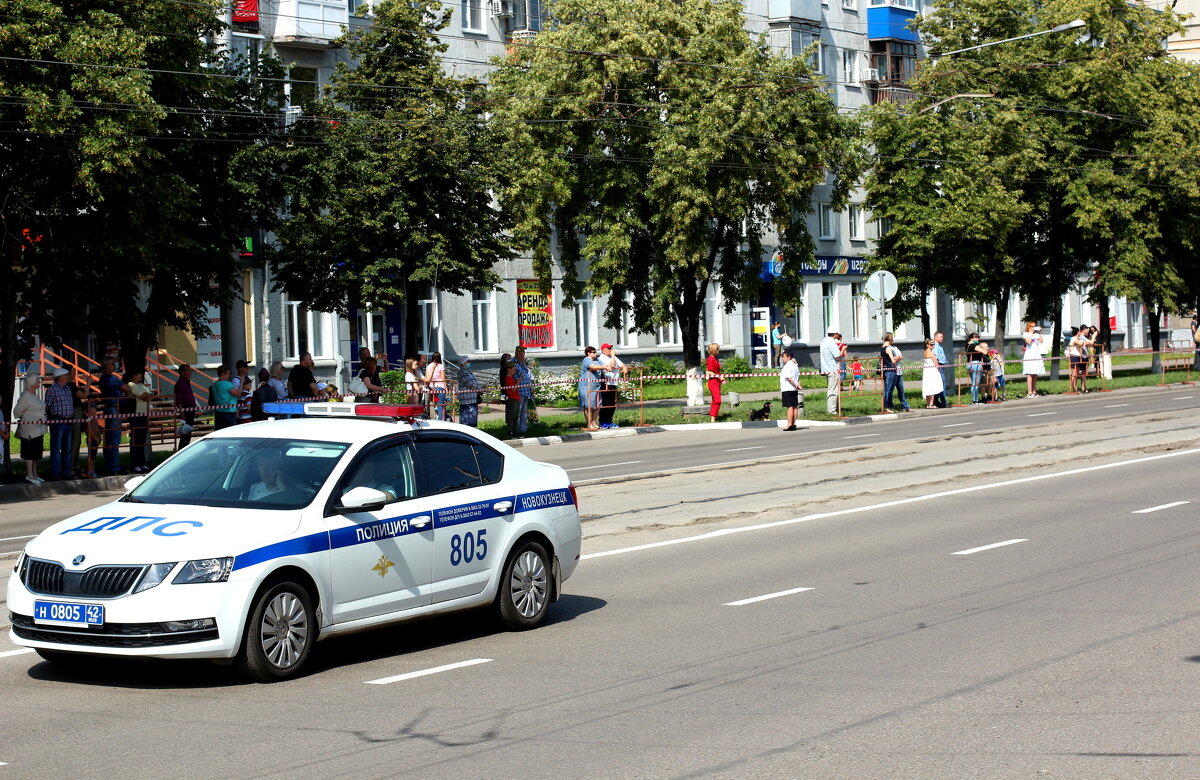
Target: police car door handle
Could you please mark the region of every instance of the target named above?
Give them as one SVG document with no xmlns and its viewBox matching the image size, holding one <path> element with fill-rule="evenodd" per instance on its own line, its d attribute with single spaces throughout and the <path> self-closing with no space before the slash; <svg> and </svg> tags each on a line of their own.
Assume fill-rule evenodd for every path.
<svg viewBox="0 0 1200 780">
<path fill-rule="evenodd" d="M 430 515 L 425 515 L 411 518 L 410 517 L 409 524 L 415 527 L 422 528 L 429 524 L 432 519 Z"/>
<path fill-rule="evenodd" d="M 502 514 L 510 511 L 514 504 L 510 501 L 505 500 L 493 504 L 493 509 L 497 512 Z"/>
</svg>

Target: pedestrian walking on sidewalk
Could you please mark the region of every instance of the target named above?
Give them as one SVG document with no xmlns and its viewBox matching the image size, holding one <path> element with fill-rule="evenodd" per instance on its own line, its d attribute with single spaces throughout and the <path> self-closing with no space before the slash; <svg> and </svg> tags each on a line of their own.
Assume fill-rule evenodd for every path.
<svg viewBox="0 0 1200 780">
<path fill-rule="evenodd" d="M 27 373 L 24 379 L 24 390 L 18 399 L 12 413 L 13 419 L 17 422 L 16 435 L 20 442 L 20 455 L 26 466 L 26 481 L 36 485 L 46 481 L 38 476 L 37 466 L 43 455 L 43 438 L 49 428 L 46 424 L 46 406 L 36 393 L 37 388 L 41 385 L 42 379 L 39 375 Z"/>
<path fill-rule="evenodd" d="M 832 415 L 837 415 L 839 411 L 839 400 L 841 381 L 841 348 L 838 343 L 838 332 L 830 330 L 819 346 L 821 374 L 825 375 L 827 384 L 826 395 L 826 413 Z"/>
<path fill-rule="evenodd" d="M 707 386 L 711 397 L 710 408 L 710 422 L 717 422 L 721 401 L 721 385 L 724 381 L 721 375 L 721 366 L 717 356 L 719 352 L 719 344 L 715 343 L 708 344 L 705 377 Z"/>
<path fill-rule="evenodd" d="M 802 392 L 800 384 L 799 368 L 793 356 L 785 350 L 780 357 L 783 361 L 780 372 L 781 403 L 786 411 L 788 425 L 782 430 L 793 431 L 797 430 L 796 422 L 798 411 L 802 403 Z"/>
</svg>

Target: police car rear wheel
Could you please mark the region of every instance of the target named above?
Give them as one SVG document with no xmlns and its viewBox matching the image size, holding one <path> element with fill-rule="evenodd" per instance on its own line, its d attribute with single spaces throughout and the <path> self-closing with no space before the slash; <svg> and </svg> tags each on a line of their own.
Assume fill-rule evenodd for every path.
<svg viewBox="0 0 1200 780">
<path fill-rule="evenodd" d="M 272 682 L 286 679 L 298 673 L 308 658 L 313 640 L 314 614 L 308 592 L 297 582 L 286 580 L 276 583 L 262 592 L 249 616 L 239 662 L 241 668 L 249 677 L 262 682 Z"/>
<path fill-rule="evenodd" d="M 549 558 L 544 548 L 536 542 L 526 542 L 515 550 L 507 563 L 500 592 L 497 597 L 498 615 L 503 625 L 510 630 L 521 630 L 534 627 L 545 617 L 550 601 L 550 575 Z"/>
</svg>

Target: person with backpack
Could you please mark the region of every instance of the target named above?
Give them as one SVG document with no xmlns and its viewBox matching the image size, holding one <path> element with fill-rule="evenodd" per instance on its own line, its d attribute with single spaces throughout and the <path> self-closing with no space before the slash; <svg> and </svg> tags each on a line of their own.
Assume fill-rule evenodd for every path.
<svg viewBox="0 0 1200 780">
<path fill-rule="evenodd" d="M 260 384 L 253 392 L 250 403 L 250 419 L 254 421 L 266 420 L 269 416 L 263 409 L 263 404 L 280 401 L 276 387 L 271 382 L 271 374 L 265 367 L 260 369 L 257 376 Z"/>
</svg>

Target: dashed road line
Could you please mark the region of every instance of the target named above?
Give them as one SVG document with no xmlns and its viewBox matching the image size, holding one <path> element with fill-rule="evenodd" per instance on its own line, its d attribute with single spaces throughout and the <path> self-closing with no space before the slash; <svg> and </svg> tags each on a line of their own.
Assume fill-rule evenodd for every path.
<svg viewBox="0 0 1200 780">
<path fill-rule="evenodd" d="M 741 606 L 802 592 L 814 589 L 810 587 L 799 587 L 792 589 L 739 600 L 723 604 L 726 606 Z"/>
<path fill-rule="evenodd" d="M 974 424 L 973 422 L 961 422 L 963 423 L 958 423 L 942 425 L 943 428 L 964 426 Z"/>
<path fill-rule="evenodd" d="M 868 434 L 864 434 L 849 436 L 844 437 L 844 439 L 852 439 L 872 437 L 880 436 L 882 434 L 876 433 L 872 433 Z"/>
<path fill-rule="evenodd" d="M 1113 408 L 1126 407 L 1131 405 L 1127 403 L 1118 404 L 1107 405 L 1102 408 Z"/>
<path fill-rule="evenodd" d="M 18 536 L 14 537 L 0 538 L 0 542 L 7 541 L 12 541 L 35 538 L 36 535 L 30 535 L 28 536 Z"/>
<path fill-rule="evenodd" d="M 950 554 L 957 555 L 967 555 L 996 548 L 1023 542 L 1028 541 L 1028 539 L 1013 539 L 1005 541 L 991 544 L 955 552 Z"/>
<path fill-rule="evenodd" d="M 1027 415 L 1029 417 L 1036 417 L 1052 415 L 1057 414 L 1054 412 L 1044 412 L 1040 413 L 1036 413 Z"/>
<path fill-rule="evenodd" d="M 754 446 L 735 448 L 722 450 L 725 452 L 730 452 L 743 451 L 748 450 L 761 449 L 766 447 L 766 445 L 759 446 Z"/>
<path fill-rule="evenodd" d="M 30 648 L 22 648 L 14 650 L 0 652 L 0 658 L 12 656 L 16 656 L 36 652 Z"/>
<path fill-rule="evenodd" d="M 402 674 L 368 681 L 364 684 L 383 685 L 398 682 L 462 668 L 490 662 L 495 659 L 481 658 L 469 660 Z"/>
<path fill-rule="evenodd" d="M 618 466 L 635 464 L 644 462 L 640 460 L 632 461 L 583 467 L 578 467 L 565 470 L 569 472 L 611 467 Z"/>
<path fill-rule="evenodd" d="M 1132 514 L 1146 514 L 1179 506 L 1189 504 L 1189 501 L 1177 501 L 1173 502 L 1133 511 Z"/>
</svg>

